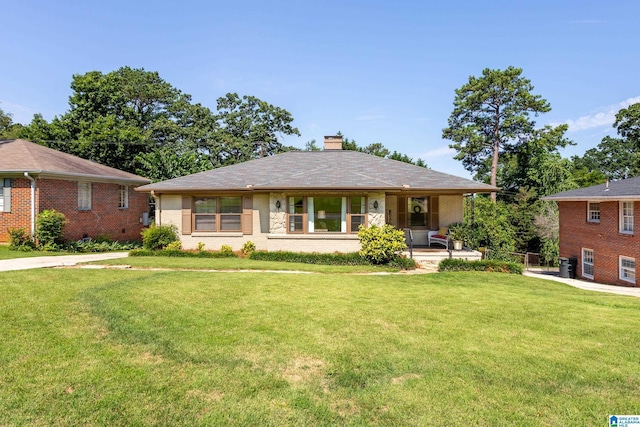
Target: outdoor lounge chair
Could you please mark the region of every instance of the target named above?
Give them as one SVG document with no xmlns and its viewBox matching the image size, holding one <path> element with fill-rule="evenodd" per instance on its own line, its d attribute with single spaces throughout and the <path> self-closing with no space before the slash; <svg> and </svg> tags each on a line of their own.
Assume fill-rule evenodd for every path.
<svg viewBox="0 0 640 427">
<path fill-rule="evenodd" d="M 432 243 L 437 243 L 442 245 L 446 248 L 448 248 L 448 243 L 449 239 L 448 232 L 448 228 L 442 227 L 438 230 L 432 231 L 428 231 L 428 243 L 430 247 Z"/>
</svg>

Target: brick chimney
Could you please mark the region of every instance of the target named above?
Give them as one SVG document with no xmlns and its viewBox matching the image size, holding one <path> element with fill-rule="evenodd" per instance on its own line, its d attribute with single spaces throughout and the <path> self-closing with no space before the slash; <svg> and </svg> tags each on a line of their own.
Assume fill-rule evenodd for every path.
<svg viewBox="0 0 640 427">
<path fill-rule="evenodd" d="M 342 150 L 342 136 L 325 136 L 324 139 L 324 150 Z"/>
</svg>

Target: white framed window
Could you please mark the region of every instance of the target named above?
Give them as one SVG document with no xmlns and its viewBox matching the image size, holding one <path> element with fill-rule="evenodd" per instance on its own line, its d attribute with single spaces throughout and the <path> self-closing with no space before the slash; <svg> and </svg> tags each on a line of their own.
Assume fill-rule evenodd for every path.
<svg viewBox="0 0 640 427">
<path fill-rule="evenodd" d="M 243 210 L 242 197 L 238 196 L 228 197 L 196 197 L 193 202 L 192 217 L 193 228 L 195 231 L 218 232 L 227 232 L 242 231 L 242 216 Z"/>
<path fill-rule="evenodd" d="M 91 210 L 92 206 L 92 187 L 90 182 L 86 182 L 80 181 L 78 184 L 78 210 Z"/>
<path fill-rule="evenodd" d="M 129 207 L 129 188 L 128 186 L 120 185 L 119 188 L 119 208 L 121 209 L 125 209 Z"/>
<path fill-rule="evenodd" d="M 11 196 L 12 180 L 9 178 L 0 179 L 0 183 L 2 184 L 2 188 L 0 192 L 0 212 L 11 212 Z"/>
<path fill-rule="evenodd" d="M 620 228 L 620 233 L 627 234 L 633 234 L 634 230 L 634 202 L 630 201 L 623 201 L 625 202 L 620 202 L 620 206 L 619 210 L 620 214 L 620 218 L 619 222 Z"/>
<path fill-rule="evenodd" d="M 592 249 L 582 248 L 582 277 L 593 279 L 594 277 L 594 252 Z"/>
<path fill-rule="evenodd" d="M 590 222 L 600 222 L 600 203 L 598 202 L 588 202 L 587 205 L 587 221 Z"/>
<path fill-rule="evenodd" d="M 619 258 L 619 277 L 621 280 L 629 282 L 635 284 L 636 280 L 635 279 L 635 259 L 627 257 L 621 256 Z"/>
<path fill-rule="evenodd" d="M 352 196 L 288 196 L 287 225 L 287 233 L 357 233 L 360 226 L 367 226 L 367 199 L 364 195 Z"/>
</svg>

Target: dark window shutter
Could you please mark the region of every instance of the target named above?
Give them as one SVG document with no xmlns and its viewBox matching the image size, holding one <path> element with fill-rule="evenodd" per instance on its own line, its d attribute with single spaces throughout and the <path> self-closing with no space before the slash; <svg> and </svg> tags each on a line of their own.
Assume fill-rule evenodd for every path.
<svg viewBox="0 0 640 427">
<path fill-rule="evenodd" d="M 182 234 L 186 235 L 190 235 L 192 231 L 192 198 L 188 196 L 184 196 L 182 199 Z"/>
<path fill-rule="evenodd" d="M 432 230 L 439 230 L 439 200 L 438 196 L 430 196 L 431 206 L 430 213 L 429 228 Z"/>
<path fill-rule="evenodd" d="M 397 227 L 401 229 L 406 228 L 407 226 L 407 207 L 408 202 L 406 197 L 398 197 L 398 222 Z"/>
</svg>

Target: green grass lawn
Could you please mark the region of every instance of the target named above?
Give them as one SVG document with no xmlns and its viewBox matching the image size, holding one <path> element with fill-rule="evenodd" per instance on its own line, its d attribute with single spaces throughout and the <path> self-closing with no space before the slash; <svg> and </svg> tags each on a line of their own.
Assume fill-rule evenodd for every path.
<svg viewBox="0 0 640 427">
<path fill-rule="evenodd" d="M 399 269 L 385 266 L 363 265 L 354 266 L 326 265 L 254 260 L 246 258 L 194 258 L 172 257 L 129 257 L 125 258 L 92 262 L 88 264 L 111 265 L 128 265 L 138 268 L 157 268 L 211 270 L 258 270 L 287 271 L 299 271 L 325 273 L 386 273 L 399 271 Z"/>
<path fill-rule="evenodd" d="M 0 425 L 140 425 L 253 425 L 258 426 L 303 425 L 604 426 L 609 414 L 640 414 L 640 299 L 583 291 L 553 282 L 504 274 L 478 273 L 373 276 L 334 274 L 310 275 L 258 273 L 210 273 L 183 271 L 128 271 L 67 269 L 8 272 L 0 274 Z"/>
<path fill-rule="evenodd" d="M 0 245 L 0 260 L 6 259 L 10 259 L 30 257 L 50 256 L 65 255 L 69 255 L 69 253 L 59 252 L 37 251 L 32 251 L 26 252 L 20 251 L 10 250 L 8 245 Z"/>
</svg>

